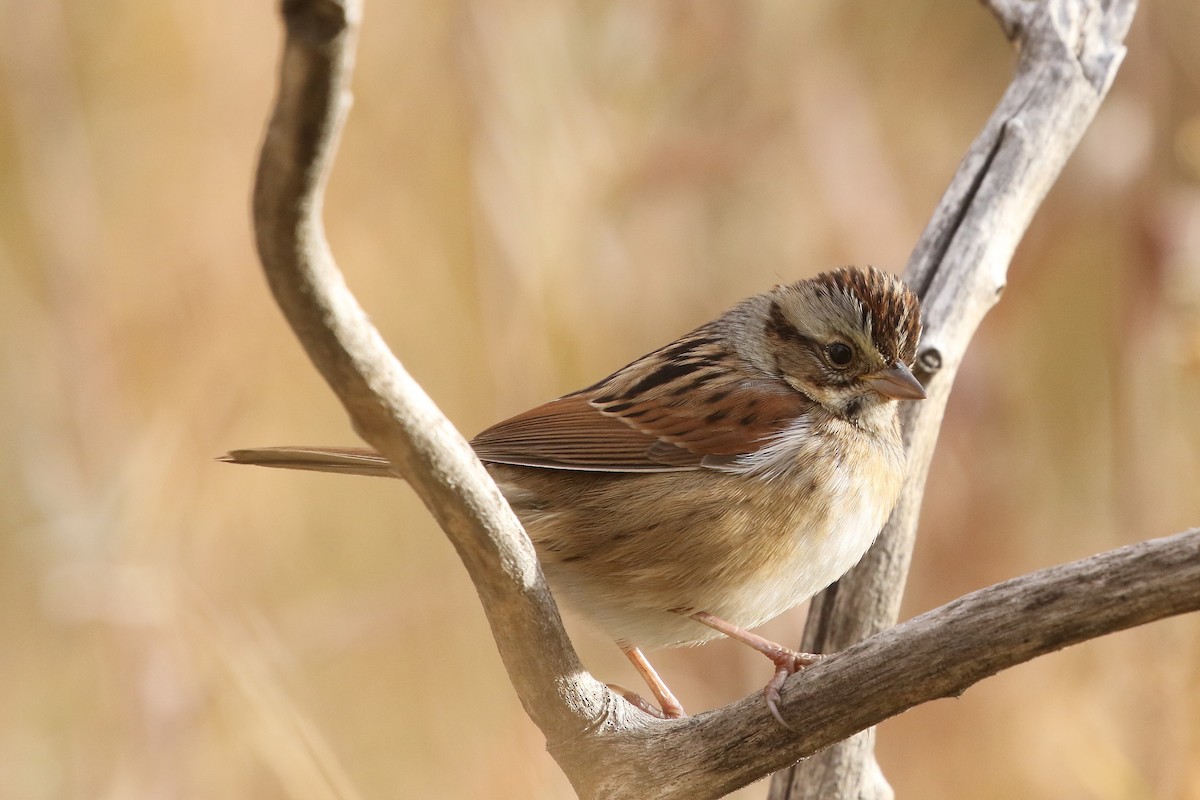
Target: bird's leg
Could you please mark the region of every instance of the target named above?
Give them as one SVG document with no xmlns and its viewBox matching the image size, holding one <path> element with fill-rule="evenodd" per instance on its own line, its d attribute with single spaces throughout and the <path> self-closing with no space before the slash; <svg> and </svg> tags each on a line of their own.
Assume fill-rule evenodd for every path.
<svg viewBox="0 0 1200 800">
<path fill-rule="evenodd" d="M 655 708 L 638 695 L 619 686 L 610 684 L 611 688 L 639 709 L 651 715 L 664 719 L 676 719 L 686 717 L 684 709 L 639 648 L 618 642 L 621 649 L 650 688 L 661 708 Z"/>
<path fill-rule="evenodd" d="M 771 714 L 785 727 L 792 729 L 782 718 L 777 705 L 780 699 L 780 688 L 788 677 L 803 668 L 822 659 L 824 655 L 797 652 L 743 629 L 707 612 L 700 611 L 689 614 L 691 618 L 751 647 L 768 657 L 777 668 L 773 677 L 763 690 L 764 698 Z"/>
</svg>

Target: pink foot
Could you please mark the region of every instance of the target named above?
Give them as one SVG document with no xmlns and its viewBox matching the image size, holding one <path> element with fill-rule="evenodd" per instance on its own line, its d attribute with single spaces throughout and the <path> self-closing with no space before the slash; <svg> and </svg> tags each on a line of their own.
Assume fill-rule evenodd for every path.
<svg viewBox="0 0 1200 800">
<path fill-rule="evenodd" d="M 659 708 L 650 703 L 638 694 L 616 684 L 609 683 L 608 687 L 632 705 L 647 714 L 660 719 L 679 719 L 687 716 L 682 706 L 677 703 L 663 703 L 663 708 Z"/>
<path fill-rule="evenodd" d="M 768 709 L 774 718 L 787 729 L 795 731 L 782 717 L 778 709 L 778 704 L 781 699 L 780 690 L 787 678 L 804 668 L 824 658 L 821 654 L 800 653 L 777 645 L 778 651 L 770 653 L 760 650 L 772 660 L 776 667 L 776 671 L 773 677 L 763 689 L 763 695 Z"/>
<path fill-rule="evenodd" d="M 824 655 L 797 652 L 745 630 L 709 613 L 701 611 L 688 614 L 686 610 L 678 609 L 677 613 L 687 614 L 697 621 L 753 648 L 770 659 L 776 668 L 775 674 L 763 690 L 764 699 L 771 714 L 784 727 L 794 731 L 792 727 L 786 723 L 779 712 L 780 688 L 789 676 L 825 657 Z"/>
</svg>

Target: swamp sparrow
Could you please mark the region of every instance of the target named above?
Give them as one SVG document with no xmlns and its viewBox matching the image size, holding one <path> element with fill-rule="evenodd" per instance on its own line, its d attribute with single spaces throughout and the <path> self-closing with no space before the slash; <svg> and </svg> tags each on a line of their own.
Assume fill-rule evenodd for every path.
<svg viewBox="0 0 1200 800">
<path fill-rule="evenodd" d="M 683 717 L 683 710 L 639 648 L 697 644 L 726 634 L 768 655 L 777 671 L 763 693 L 776 719 L 779 689 L 786 677 L 816 659 L 747 632 L 813 596 L 856 564 L 874 540 L 896 501 L 906 465 L 895 401 L 926 397 L 910 370 L 921 329 L 919 300 L 899 279 L 877 269 L 845 268 L 750 297 L 717 318 L 586 388 L 508 419 L 480 433 L 471 443 L 529 533 L 553 592 L 615 640 L 653 690 L 661 712 L 631 693 L 623 693 L 640 708 L 667 717 Z M 366 449 L 287 447 L 233 451 L 226 460 L 267 466 L 395 477 L 387 460 Z"/>
</svg>

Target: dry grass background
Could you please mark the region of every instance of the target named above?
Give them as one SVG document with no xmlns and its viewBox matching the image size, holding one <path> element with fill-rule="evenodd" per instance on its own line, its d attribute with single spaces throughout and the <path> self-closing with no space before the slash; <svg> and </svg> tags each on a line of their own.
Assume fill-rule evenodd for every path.
<svg viewBox="0 0 1200 800">
<path fill-rule="evenodd" d="M 343 414 L 307 364 L 269 300 L 250 243 L 247 197 L 281 41 L 273 3 L 226 0 L 0 1 L 0 774 L 3 798 L 566 797 L 571 795 L 507 683 L 471 586 L 442 535 L 403 484 L 229 467 L 211 459 L 235 445 L 353 442 Z M 851 262 L 900 268 L 959 158 L 1006 84 L 1014 56 L 981 6 L 948 0 L 749 3 L 371 0 L 360 50 L 355 105 L 326 207 L 331 240 L 349 280 L 404 362 L 464 432 L 579 386 L 769 285 Z M 1200 82 L 1200 6 L 1192 0 L 1152 0 L 1142 9 L 1112 95 L 1020 248 L 1004 301 L 987 321 L 958 381 L 933 470 L 905 612 L 908 616 L 1005 577 L 1200 523 Z M 1192 615 L 1049 656 L 881 726 L 883 768 L 903 798 L 1200 798 L 1200 620 Z M 718 643 L 656 660 L 687 706 L 699 711 L 756 690 L 768 676 L 759 656 Z M 569 618 L 585 663 L 604 680 L 638 684 L 620 653 Z M 795 641 L 802 613 L 772 624 L 770 635 Z"/>
</svg>

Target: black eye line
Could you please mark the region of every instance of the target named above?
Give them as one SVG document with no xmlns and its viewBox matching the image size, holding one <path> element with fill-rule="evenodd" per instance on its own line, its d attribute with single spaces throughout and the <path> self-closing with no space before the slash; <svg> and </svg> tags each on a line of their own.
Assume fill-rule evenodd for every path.
<svg viewBox="0 0 1200 800">
<path fill-rule="evenodd" d="M 801 333 L 793 327 L 789 333 L 785 340 L 786 341 L 801 348 L 806 349 L 817 359 L 821 359 L 824 353 L 824 349 L 817 340 Z M 777 351 L 774 356 L 774 368 L 776 375 L 782 376 L 786 373 L 780 361 L 779 354 Z M 768 334 L 775 333 L 768 328 Z"/>
<path fill-rule="evenodd" d="M 847 370 L 854 365 L 857 349 L 849 343 L 839 340 L 823 344 L 818 340 L 803 333 L 788 321 L 778 302 L 772 302 L 764 328 L 764 332 L 768 337 L 806 349 L 818 360 L 828 365 L 842 375 L 838 377 L 837 383 L 843 382 Z M 850 357 L 845 364 L 836 364 L 829 355 L 829 349 L 836 345 L 846 347 Z M 777 352 L 774 359 L 775 373 L 781 376 L 785 373 Z"/>
</svg>

